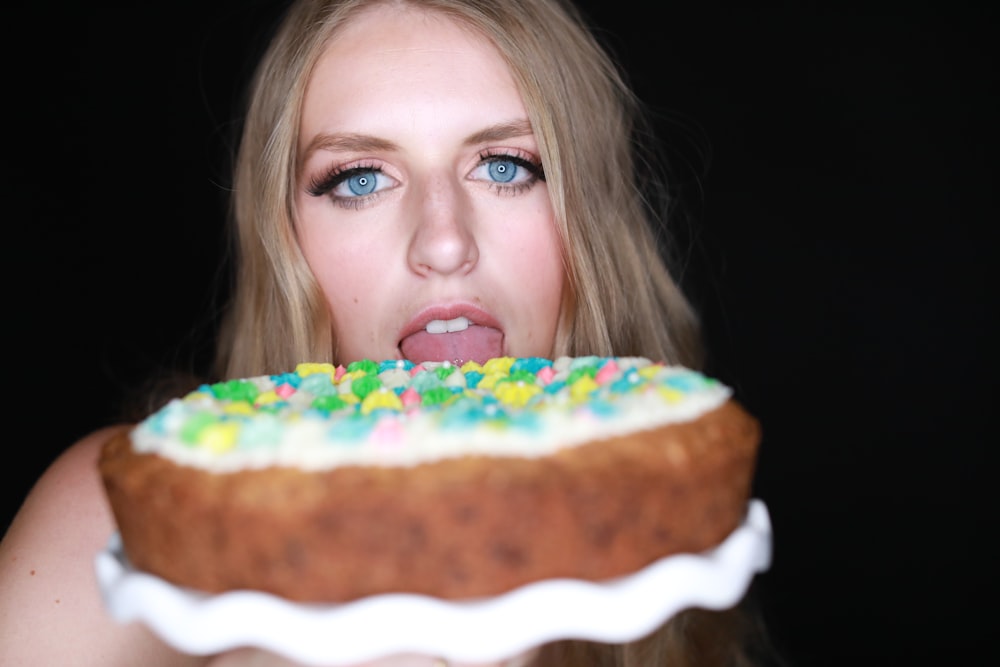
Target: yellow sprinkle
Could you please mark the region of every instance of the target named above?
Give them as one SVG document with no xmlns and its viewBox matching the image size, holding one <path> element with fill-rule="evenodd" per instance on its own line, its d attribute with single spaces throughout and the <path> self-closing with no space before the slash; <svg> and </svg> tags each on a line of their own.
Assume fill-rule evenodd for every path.
<svg viewBox="0 0 1000 667">
<path fill-rule="evenodd" d="M 360 402 L 360 398 L 355 394 L 348 389 L 345 391 L 339 391 L 336 396 L 347 404 L 353 405 Z"/>
<path fill-rule="evenodd" d="M 393 391 L 383 388 L 368 394 L 361 404 L 361 412 L 366 415 L 377 409 L 388 409 L 400 411 L 404 408 L 401 400 Z"/>
<path fill-rule="evenodd" d="M 354 370 L 356 371 L 345 372 L 339 381 L 341 385 L 342 384 L 353 382 L 353 380 L 367 376 L 366 372 L 362 370 Z"/>
<path fill-rule="evenodd" d="M 647 380 L 653 379 L 659 372 L 663 370 L 663 366 L 658 364 L 651 364 L 638 369 L 638 374 L 643 378 Z"/>
<path fill-rule="evenodd" d="M 659 394 L 669 403 L 679 403 L 684 397 L 684 393 L 674 388 L 666 387 L 659 387 L 658 390 Z"/>
<path fill-rule="evenodd" d="M 570 396 L 575 401 L 584 401 L 588 399 L 590 393 L 598 388 L 598 385 L 594 379 L 589 376 L 582 376 L 570 386 Z"/>
<path fill-rule="evenodd" d="M 483 371 L 484 375 L 501 374 L 505 375 L 509 374 L 510 368 L 516 360 L 514 357 L 499 357 L 488 360 L 483 366 Z"/>
<path fill-rule="evenodd" d="M 462 373 L 466 373 L 474 371 L 485 375 L 482 365 L 475 361 L 467 361 L 462 365 L 460 369 Z"/>
<path fill-rule="evenodd" d="M 272 389 L 259 394 L 255 401 L 255 405 L 259 406 L 264 405 L 269 405 L 282 400 L 278 395 L 275 390 Z"/>
<path fill-rule="evenodd" d="M 199 432 L 198 441 L 198 445 L 214 453 L 220 454 L 230 450 L 234 447 L 237 441 L 239 426 L 238 422 L 218 422 L 207 426 Z"/>
<path fill-rule="evenodd" d="M 535 395 L 542 391 L 539 386 L 522 382 L 506 382 L 497 386 L 495 394 L 498 400 L 506 405 L 514 407 L 523 407 Z"/>
<path fill-rule="evenodd" d="M 252 405 L 245 401 L 234 401 L 226 404 L 222 407 L 222 413 L 234 415 L 254 415 L 254 409 Z"/>
<path fill-rule="evenodd" d="M 509 374 L 502 372 L 492 372 L 484 375 L 478 383 L 477 388 L 485 390 L 493 390 L 498 381 L 506 379 Z"/>
<path fill-rule="evenodd" d="M 301 362 L 295 367 L 295 372 L 303 378 L 316 373 L 326 373 L 331 375 L 332 377 L 336 370 L 333 364 L 328 363 L 306 362 Z"/>
</svg>

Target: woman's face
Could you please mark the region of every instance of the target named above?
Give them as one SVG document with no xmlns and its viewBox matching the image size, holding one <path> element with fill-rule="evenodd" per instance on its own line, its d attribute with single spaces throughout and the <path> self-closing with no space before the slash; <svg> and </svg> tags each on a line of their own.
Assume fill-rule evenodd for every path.
<svg viewBox="0 0 1000 667">
<path fill-rule="evenodd" d="M 540 164 L 538 148 L 523 104 L 507 66 L 490 42 L 447 19 L 421 10 L 380 7 L 361 13 L 337 34 L 313 71 L 304 100 L 299 139 L 301 161 L 295 197 L 298 241 L 330 307 L 339 360 L 408 358 L 414 361 L 481 361 L 498 356 L 552 356 L 564 280 L 559 239 Z"/>
</svg>

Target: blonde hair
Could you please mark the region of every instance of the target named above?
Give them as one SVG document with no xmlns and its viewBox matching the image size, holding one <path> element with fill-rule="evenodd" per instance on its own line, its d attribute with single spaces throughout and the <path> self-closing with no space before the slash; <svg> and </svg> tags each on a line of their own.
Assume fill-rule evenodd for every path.
<svg viewBox="0 0 1000 667">
<path fill-rule="evenodd" d="M 236 266 L 230 306 L 220 334 L 216 371 L 221 377 L 237 377 L 281 371 L 304 359 L 330 362 L 337 353 L 327 306 L 295 239 L 293 198 L 297 175 L 297 139 L 302 98 L 313 66 L 338 27 L 356 13 L 375 4 L 393 2 L 416 5 L 448 16 L 489 37 L 511 68 L 536 135 L 562 247 L 567 284 L 553 355 L 639 355 L 698 367 L 701 363 L 697 317 L 664 263 L 648 203 L 636 185 L 639 106 L 615 64 L 588 29 L 573 4 L 558 0 L 304 0 L 293 4 L 264 55 L 253 80 L 235 168 L 231 214 Z"/>
</svg>

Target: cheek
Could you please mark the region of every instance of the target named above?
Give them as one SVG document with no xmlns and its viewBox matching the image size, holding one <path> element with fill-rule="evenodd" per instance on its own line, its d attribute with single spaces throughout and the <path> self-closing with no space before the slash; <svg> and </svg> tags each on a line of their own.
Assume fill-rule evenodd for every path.
<svg viewBox="0 0 1000 667">
<path fill-rule="evenodd" d="M 565 281 L 565 276 L 560 257 L 558 244 L 551 244 L 544 253 L 540 252 L 532 259 L 533 265 L 525 274 L 530 277 L 523 285 L 526 294 L 531 295 L 531 307 L 535 318 L 541 329 L 554 336 L 559 317 Z"/>
<path fill-rule="evenodd" d="M 352 360 L 369 356 L 373 348 L 371 332 L 374 325 L 366 319 L 379 309 L 371 300 L 379 295 L 371 287 L 373 278 L 365 273 L 366 267 L 372 263 L 361 262 L 357 259 L 368 255 L 361 252 L 351 252 L 349 247 L 341 244 L 329 245 L 315 243 L 314 240 L 304 242 L 303 251 L 314 277 L 318 284 L 329 310 L 333 336 L 336 342 L 338 358 Z"/>
<path fill-rule="evenodd" d="M 530 321 L 529 327 L 533 337 L 538 336 L 542 338 L 554 337 L 559 315 L 565 281 L 565 274 L 562 263 L 562 244 L 546 199 L 545 203 L 537 205 L 516 215 L 508 216 L 505 223 L 494 228 L 501 230 L 493 239 L 494 247 L 503 249 L 499 269 L 508 288 L 507 292 L 521 301 L 521 310 Z"/>
<path fill-rule="evenodd" d="M 297 230 L 301 249 L 309 267 L 336 319 L 364 306 L 364 297 L 372 293 L 372 289 L 365 287 L 372 284 L 375 269 L 372 262 L 365 260 L 371 256 L 370 244 L 362 237 L 344 233 L 331 221 L 306 218 L 300 224 Z"/>
<path fill-rule="evenodd" d="M 557 302 L 562 289 L 563 275 L 558 241 L 547 238 L 541 238 L 536 235 L 524 244 L 512 245 L 507 253 L 510 279 L 518 284 L 519 288 L 525 290 L 537 300 L 543 300 L 547 303 Z"/>
<path fill-rule="evenodd" d="M 546 203 L 537 205 L 519 215 L 510 217 L 510 224 L 504 227 L 500 241 L 506 248 L 507 261 L 516 272 L 511 272 L 521 283 L 536 284 L 540 279 L 545 284 L 537 284 L 538 288 L 560 287 L 562 280 L 561 241 L 550 208 Z"/>
</svg>

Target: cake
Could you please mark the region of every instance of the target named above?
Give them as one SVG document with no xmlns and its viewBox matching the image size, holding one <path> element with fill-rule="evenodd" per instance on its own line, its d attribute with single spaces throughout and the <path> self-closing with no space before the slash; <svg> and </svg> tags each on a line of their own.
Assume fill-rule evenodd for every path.
<svg viewBox="0 0 1000 667">
<path fill-rule="evenodd" d="M 363 360 L 344 366 L 305 362 L 285 373 L 207 384 L 167 405 L 104 446 L 98 465 L 130 565 L 181 587 L 212 593 L 244 589 L 263 591 L 300 602 L 343 602 L 384 593 L 415 593 L 454 601 L 494 596 L 536 581 L 562 577 L 600 581 L 632 573 L 668 555 L 701 552 L 718 544 L 740 524 L 746 511 L 760 438 L 759 422 L 734 400 L 729 387 L 694 370 L 635 357 L 501 358 L 462 365 Z"/>
</svg>

